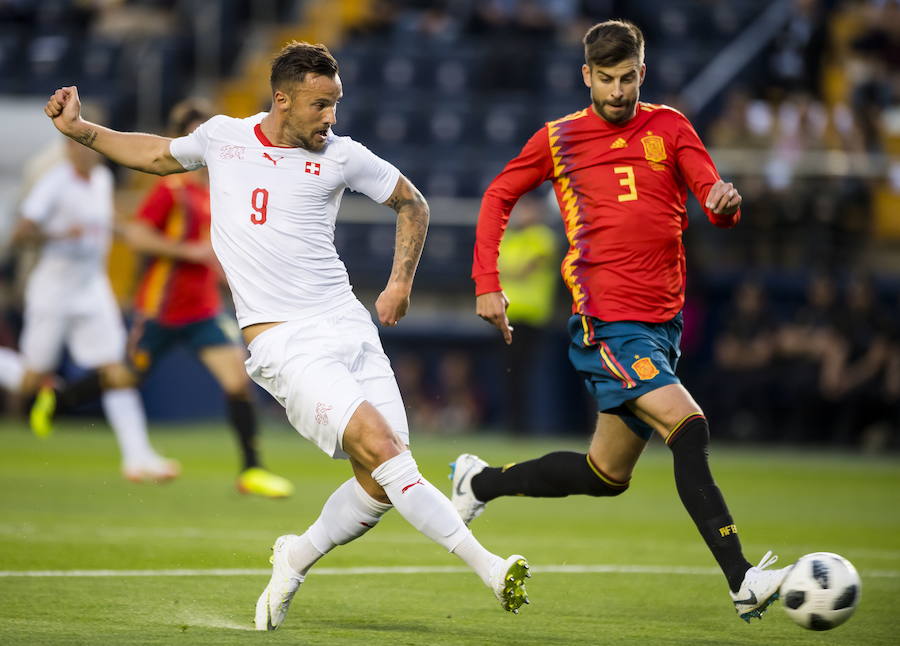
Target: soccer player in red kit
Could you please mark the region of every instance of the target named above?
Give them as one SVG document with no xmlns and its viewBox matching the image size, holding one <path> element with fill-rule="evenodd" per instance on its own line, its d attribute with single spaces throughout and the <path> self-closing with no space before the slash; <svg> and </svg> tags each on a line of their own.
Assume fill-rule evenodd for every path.
<svg viewBox="0 0 900 646">
<path fill-rule="evenodd" d="M 639 102 L 639 90 L 645 75 L 643 37 L 639 29 L 627 21 L 611 20 L 593 26 L 584 37 L 585 59 L 582 78 L 591 92 L 591 106 L 548 123 L 538 130 L 486 190 L 479 215 L 473 265 L 477 314 L 499 328 L 506 343 L 513 343 L 513 332 L 506 315 L 507 301 L 497 275 L 499 245 L 515 201 L 547 180 L 553 183 L 570 245 L 562 264 L 562 276 L 573 297 L 569 357 L 598 404 L 598 420 L 588 453 L 556 452 L 525 462 L 494 469 L 472 454 L 459 455 L 452 474 L 454 504 L 466 523 L 477 517 L 489 500 L 506 495 L 560 497 L 575 494 L 615 497 L 627 490 L 633 469 L 652 433 L 657 432 L 672 450 L 676 485 L 682 501 L 725 575 L 736 610 L 744 620 L 759 616 L 775 598 L 788 569 L 765 569 L 777 560 L 769 551 L 755 568 L 744 558 L 735 524 L 707 464 L 709 429 L 702 410 L 675 375 L 682 325 L 681 310 L 684 304 L 685 264 L 682 234 L 688 223 L 686 204 L 688 188 L 698 197 L 709 220 L 718 227 L 732 227 L 739 221 L 741 197 L 732 184 L 723 181 L 693 127 L 681 113 L 666 106 Z"/>
</svg>

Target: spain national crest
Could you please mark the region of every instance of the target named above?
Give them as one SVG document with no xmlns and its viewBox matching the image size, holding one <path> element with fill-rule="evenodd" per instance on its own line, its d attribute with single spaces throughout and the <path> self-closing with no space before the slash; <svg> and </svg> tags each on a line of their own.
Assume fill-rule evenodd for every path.
<svg viewBox="0 0 900 646">
<path fill-rule="evenodd" d="M 642 357 L 630 365 L 638 378 L 645 381 L 652 379 L 659 374 L 659 371 L 652 361 L 649 357 Z"/>
<path fill-rule="evenodd" d="M 643 145 L 645 156 L 648 162 L 660 162 L 666 160 L 666 153 L 663 137 L 648 132 L 648 135 L 640 139 Z"/>
</svg>

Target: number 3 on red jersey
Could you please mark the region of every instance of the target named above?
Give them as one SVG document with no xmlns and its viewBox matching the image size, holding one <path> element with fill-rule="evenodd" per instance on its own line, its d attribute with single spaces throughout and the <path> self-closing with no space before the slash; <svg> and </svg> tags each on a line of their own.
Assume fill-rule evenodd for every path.
<svg viewBox="0 0 900 646">
<path fill-rule="evenodd" d="M 250 219 L 253 224 L 261 225 L 265 223 L 267 219 L 267 208 L 269 193 L 267 189 L 257 188 L 253 190 L 251 197 L 251 206 L 254 212 L 250 215 Z"/>
</svg>

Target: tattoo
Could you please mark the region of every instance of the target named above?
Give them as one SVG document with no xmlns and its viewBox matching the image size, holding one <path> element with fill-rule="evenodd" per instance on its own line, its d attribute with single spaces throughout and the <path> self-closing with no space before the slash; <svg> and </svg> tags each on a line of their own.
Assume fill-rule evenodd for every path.
<svg viewBox="0 0 900 646">
<path fill-rule="evenodd" d="M 423 248 L 428 226 L 429 210 L 427 203 L 419 191 L 408 181 L 404 180 L 405 184 L 385 203 L 396 211 L 398 216 L 397 222 L 394 260 L 390 279 L 407 282 L 413 279 Z"/>
<path fill-rule="evenodd" d="M 93 129 L 89 129 L 88 131 L 78 136 L 74 137 L 74 140 L 90 148 L 97 136 L 97 131 Z"/>
</svg>

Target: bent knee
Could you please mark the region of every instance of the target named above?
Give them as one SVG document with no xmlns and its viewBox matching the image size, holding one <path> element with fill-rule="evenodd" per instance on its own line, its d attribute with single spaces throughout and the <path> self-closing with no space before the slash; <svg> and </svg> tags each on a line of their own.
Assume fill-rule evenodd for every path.
<svg viewBox="0 0 900 646">
<path fill-rule="evenodd" d="M 605 482 L 599 478 L 595 478 L 586 494 L 597 497 L 611 497 L 618 496 L 628 490 L 630 482 L 616 483 Z"/>
</svg>

